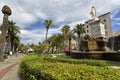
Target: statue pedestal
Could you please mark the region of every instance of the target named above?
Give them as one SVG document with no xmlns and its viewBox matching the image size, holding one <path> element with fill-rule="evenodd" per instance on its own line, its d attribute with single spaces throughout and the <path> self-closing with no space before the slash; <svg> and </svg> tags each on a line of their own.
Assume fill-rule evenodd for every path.
<svg viewBox="0 0 120 80">
<path fill-rule="evenodd" d="M 94 21 L 90 23 L 91 30 L 90 31 L 91 37 L 90 35 L 91 39 L 88 39 L 87 44 L 88 44 L 87 47 L 89 51 L 106 51 L 107 50 L 107 46 L 106 45 L 107 41 L 105 35 L 105 27 L 103 23 L 99 20 L 92 20 Z"/>
<path fill-rule="evenodd" d="M 96 39 L 97 44 L 98 46 L 98 50 L 101 51 L 107 51 L 107 43 L 106 38 L 100 37 Z"/>
<path fill-rule="evenodd" d="M 105 26 L 100 20 L 96 20 L 90 23 L 91 30 L 90 28 L 90 33 L 92 38 L 97 38 L 101 37 L 105 38 Z"/>
<path fill-rule="evenodd" d="M 107 46 L 106 46 L 107 43 L 106 43 L 106 41 L 105 41 L 100 38 L 100 39 L 94 39 L 94 38 L 89 39 L 87 41 L 84 41 L 82 42 L 82 49 L 83 49 L 83 51 L 107 51 Z M 101 40 L 100 39 L 101 39 Z"/>
</svg>

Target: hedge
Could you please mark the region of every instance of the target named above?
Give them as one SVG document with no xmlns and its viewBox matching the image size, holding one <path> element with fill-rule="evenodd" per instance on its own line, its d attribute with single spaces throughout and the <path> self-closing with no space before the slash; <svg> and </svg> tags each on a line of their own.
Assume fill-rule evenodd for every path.
<svg viewBox="0 0 120 80">
<path fill-rule="evenodd" d="M 98 60 L 86 59 L 75 59 L 64 57 L 59 57 L 55 58 L 45 58 L 43 59 L 51 62 L 59 62 L 64 63 L 77 64 L 84 64 L 94 66 L 98 66 L 103 67 L 107 66 L 106 62 L 102 60 Z"/>
<path fill-rule="evenodd" d="M 25 59 L 21 61 L 20 67 L 19 70 L 22 75 L 24 75 L 25 80 L 120 80 L 120 69 L 114 69 L 106 67 L 93 66 L 85 64 L 74 64 L 74 63 L 72 64 L 68 62 L 69 63 L 62 63 L 58 61 L 59 62 L 55 61 L 51 61 L 47 60 L 50 58 L 42 58 L 44 57 L 40 58 L 42 57 L 35 59 L 33 57 L 33 61 L 32 59 L 28 59 L 27 62 Z"/>
</svg>

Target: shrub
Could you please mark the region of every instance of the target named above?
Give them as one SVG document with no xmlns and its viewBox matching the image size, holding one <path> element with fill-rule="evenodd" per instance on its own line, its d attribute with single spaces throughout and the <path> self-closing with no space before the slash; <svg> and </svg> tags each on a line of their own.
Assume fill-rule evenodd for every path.
<svg viewBox="0 0 120 80">
<path fill-rule="evenodd" d="M 113 69 L 105 67 L 93 66 L 92 66 L 85 64 L 81 64 L 77 63 L 77 64 L 75 63 L 76 59 L 75 62 L 73 59 L 68 59 L 68 62 L 67 61 L 67 59 L 64 59 L 66 62 L 63 62 L 59 61 L 59 60 L 59 58 L 55 58 L 58 59 L 56 62 L 55 59 L 52 59 L 49 58 L 49 55 L 47 55 L 47 57 L 42 56 L 38 58 L 36 58 L 36 59 L 32 57 L 32 59 L 28 58 L 29 59 L 23 59 L 28 61 L 22 61 L 20 65 L 20 73 L 24 76 L 26 80 L 119 80 L 120 78 L 120 69 Z M 70 60 L 74 61 L 72 64 L 69 61 Z M 54 61 L 50 61 L 52 60 Z"/>
<path fill-rule="evenodd" d="M 30 55 L 24 57 L 19 61 L 22 62 L 23 62 L 27 60 L 32 60 L 40 58 L 37 56 L 39 55 L 34 54 L 30 54 Z"/>
</svg>

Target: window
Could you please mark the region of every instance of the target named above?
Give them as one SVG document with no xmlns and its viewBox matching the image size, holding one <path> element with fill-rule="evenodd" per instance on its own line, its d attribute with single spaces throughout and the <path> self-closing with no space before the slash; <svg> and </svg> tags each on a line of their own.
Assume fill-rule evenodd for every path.
<svg viewBox="0 0 120 80">
<path fill-rule="evenodd" d="M 89 30 L 87 30 L 87 33 L 89 33 Z"/>
<path fill-rule="evenodd" d="M 103 21 L 106 22 L 105 18 Z"/>
<path fill-rule="evenodd" d="M 88 29 L 88 26 L 87 27 Z"/>
</svg>

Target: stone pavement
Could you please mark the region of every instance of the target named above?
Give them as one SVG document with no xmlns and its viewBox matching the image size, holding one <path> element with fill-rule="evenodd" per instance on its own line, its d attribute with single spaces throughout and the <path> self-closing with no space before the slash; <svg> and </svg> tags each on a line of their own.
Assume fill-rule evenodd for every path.
<svg viewBox="0 0 120 80">
<path fill-rule="evenodd" d="M 20 80 L 18 72 L 19 64 L 19 60 L 26 54 L 20 54 L 22 53 L 18 54 L 17 56 L 15 55 L 10 56 L 7 60 L 6 58 L 4 62 L 0 62 L 0 80 Z"/>
</svg>

